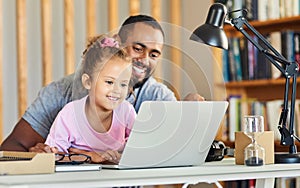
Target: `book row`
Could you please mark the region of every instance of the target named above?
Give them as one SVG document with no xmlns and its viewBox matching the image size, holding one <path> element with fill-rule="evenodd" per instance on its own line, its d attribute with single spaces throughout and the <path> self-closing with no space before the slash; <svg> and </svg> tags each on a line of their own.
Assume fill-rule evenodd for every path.
<svg viewBox="0 0 300 188">
<path fill-rule="evenodd" d="M 252 20 L 257 20 L 262 21 L 272 19 L 277 19 L 287 17 L 296 16 L 300 14 L 300 5 L 299 0 L 227 0 L 227 4 L 225 0 L 215 0 L 215 2 L 220 2 L 226 5 L 229 12 L 235 10 L 246 9 L 248 14 L 244 15 L 249 21 Z M 240 11 L 229 15 L 234 18 L 235 18 L 241 15 L 243 13 Z"/>
<path fill-rule="evenodd" d="M 223 51 L 222 56 L 224 82 L 234 81 L 251 80 L 264 79 L 279 78 L 282 74 L 263 53 L 248 40 L 243 37 L 241 38 L 229 38 L 229 49 Z M 293 61 L 300 62 L 300 32 L 292 31 L 288 30 L 283 32 L 274 32 L 267 35 L 265 37 L 270 43 L 275 50 L 289 61 Z M 253 41 L 256 41 L 263 49 L 267 50 L 271 53 L 264 43 L 257 39 L 257 37 L 253 36 Z M 277 63 L 281 66 L 280 62 L 274 62 Z"/>
<path fill-rule="evenodd" d="M 230 96 L 228 100 L 229 102 L 229 107 L 226 114 L 222 131 L 222 140 L 226 140 L 233 141 L 235 140 L 235 132 L 243 131 L 243 117 L 246 115 L 262 115 L 264 118 L 264 131 L 274 131 L 274 140 L 280 140 L 281 136 L 278 129 L 279 121 L 282 109 L 283 100 L 259 101 L 252 99 L 243 99 L 239 96 Z M 296 100 L 295 111 L 294 128 L 296 136 L 300 134 L 300 100 Z M 287 125 L 289 125 L 289 114 L 287 118 Z"/>
</svg>

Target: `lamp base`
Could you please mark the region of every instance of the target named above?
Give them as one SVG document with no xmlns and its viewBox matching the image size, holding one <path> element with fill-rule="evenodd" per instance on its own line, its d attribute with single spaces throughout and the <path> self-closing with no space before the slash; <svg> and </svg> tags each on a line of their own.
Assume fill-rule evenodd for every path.
<svg viewBox="0 0 300 188">
<path fill-rule="evenodd" d="M 293 154 L 289 153 L 277 152 L 279 153 L 275 153 L 275 164 L 286 163 L 284 164 L 289 163 L 300 163 L 300 153 L 297 153 Z"/>
</svg>

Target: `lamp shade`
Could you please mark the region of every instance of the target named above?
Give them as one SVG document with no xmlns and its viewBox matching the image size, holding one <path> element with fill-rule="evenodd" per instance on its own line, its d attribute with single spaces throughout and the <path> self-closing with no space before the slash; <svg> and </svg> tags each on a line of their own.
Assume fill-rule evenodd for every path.
<svg viewBox="0 0 300 188">
<path fill-rule="evenodd" d="M 204 43 L 211 46 L 217 47 L 228 50 L 228 40 L 225 33 L 223 29 L 224 21 L 226 16 L 227 10 L 225 6 L 225 5 L 219 3 L 215 3 L 210 7 L 209 11 L 205 24 L 198 27 L 193 33 L 190 38 L 192 40 L 199 42 Z"/>
</svg>

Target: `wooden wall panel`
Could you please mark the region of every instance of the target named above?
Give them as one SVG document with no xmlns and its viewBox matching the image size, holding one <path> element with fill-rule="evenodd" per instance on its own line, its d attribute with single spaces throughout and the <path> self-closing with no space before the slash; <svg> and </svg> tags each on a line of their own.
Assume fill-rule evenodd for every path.
<svg viewBox="0 0 300 188">
<path fill-rule="evenodd" d="M 16 14 L 17 14 L 17 45 L 17 70 L 18 100 L 18 113 L 19 117 L 25 112 L 27 105 L 27 52 L 27 44 L 26 27 L 27 29 L 26 20 L 26 1 L 24 0 L 19 0 L 17 1 L 16 2 L 17 10 Z"/>
<path fill-rule="evenodd" d="M 161 19 L 161 0 L 152 0 L 151 3 L 151 14 L 156 20 L 160 21 Z M 154 75 L 159 82 L 163 82 L 164 81 L 160 78 L 162 78 L 162 74 L 163 70 L 162 65 L 161 63 L 158 63 L 155 71 Z"/>
<path fill-rule="evenodd" d="M 73 73 L 75 69 L 75 44 L 74 39 L 75 41 L 74 34 L 74 1 L 72 0 L 64 0 L 64 14 L 65 34 L 65 74 L 67 75 Z"/>
<path fill-rule="evenodd" d="M 170 12 L 171 22 L 173 26 L 171 33 L 171 41 L 173 41 L 174 47 L 171 48 L 171 61 L 177 65 L 178 67 L 182 67 L 182 62 L 181 64 L 182 59 L 182 55 L 180 50 L 178 47 L 180 46 L 181 42 L 181 30 L 178 26 L 182 25 L 181 24 L 181 0 L 173 0 L 171 1 L 170 2 Z M 181 75 L 177 68 L 173 68 L 172 71 L 172 77 L 171 75 L 174 84 L 173 86 L 174 88 L 175 86 L 176 90 L 181 91 Z"/>
<path fill-rule="evenodd" d="M 161 9 L 162 5 L 161 0 L 152 0 L 151 3 L 151 15 L 156 19 L 159 21 L 161 20 L 161 11 L 162 13 Z"/>
<path fill-rule="evenodd" d="M 140 13 L 140 0 L 129 0 L 129 14 L 132 15 L 136 15 Z"/>
<path fill-rule="evenodd" d="M 109 31 L 112 31 L 118 28 L 119 27 L 118 10 L 118 1 L 116 0 L 109 0 L 108 3 L 108 25 Z"/>
<path fill-rule="evenodd" d="M 86 28 L 87 38 L 91 37 L 96 35 L 96 4 L 95 0 L 86 0 Z"/>
<path fill-rule="evenodd" d="M 51 40 L 52 16 L 52 9 L 51 11 L 52 5 L 51 0 L 45 0 L 41 1 L 41 21 L 42 49 L 42 85 L 46 85 L 52 81 L 52 44 Z"/>
</svg>

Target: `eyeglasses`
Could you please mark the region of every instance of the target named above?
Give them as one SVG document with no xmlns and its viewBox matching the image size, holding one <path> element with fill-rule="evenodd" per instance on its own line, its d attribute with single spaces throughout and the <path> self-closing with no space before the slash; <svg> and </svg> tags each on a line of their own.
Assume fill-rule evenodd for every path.
<svg viewBox="0 0 300 188">
<path fill-rule="evenodd" d="M 91 161 L 91 157 L 87 155 L 83 154 L 55 154 L 55 163 L 56 165 L 67 164 L 75 165 L 80 164 L 87 163 Z"/>
</svg>

